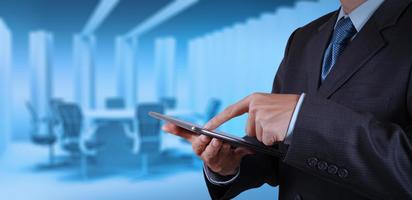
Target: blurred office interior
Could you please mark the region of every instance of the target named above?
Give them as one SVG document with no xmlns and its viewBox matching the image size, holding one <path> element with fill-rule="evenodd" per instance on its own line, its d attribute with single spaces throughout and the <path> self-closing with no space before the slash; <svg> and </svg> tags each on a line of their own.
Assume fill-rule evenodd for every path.
<svg viewBox="0 0 412 200">
<path fill-rule="evenodd" d="M 0 192 L 0 199 L 209 199 L 202 172 L 202 163 L 191 151 L 191 146 L 180 138 L 164 133 L 160 130 L 161 123 L 147 116 L 147 111 L 155 111 L 180 117 L 202 125 L 225 107 L 254 92 L 270 92 L 273 79 L 282 58 L 287 39 L 294 30 L 321 16 L 338 8 L 340 2 L 331 0 L 58 0 L 0 0 Z M 236 199 L 275 199 L 278 189 L 265 185 L 260 188 L 244 192 Z M 243 136 L 245 117 L 240 117 L 220 127 L 222 131 Z"/>
</svg>

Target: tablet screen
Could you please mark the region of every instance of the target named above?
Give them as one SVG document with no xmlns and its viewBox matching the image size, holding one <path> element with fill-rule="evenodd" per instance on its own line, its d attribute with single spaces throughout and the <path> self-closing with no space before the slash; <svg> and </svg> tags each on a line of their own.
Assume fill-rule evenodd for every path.
<svg viewBox="0 0 412 200">
<path fill-rule="evenodd" d="M 169 116 L 154 112 L 149 112 L 149 115 L 157 119 L 163 120 L 176 125 L 182 128 L 197 134 L 207 135 L 207 136 L 220 139 L 234 146 L 239 146 L 246 147 L 257 152 L 258 152 L 274 156 L 281 156 L 281 152 L 278 149 L 278 143 L 273 144 L 275 145 L 269 147 L 260 142 L 255 138 L 246 136 L 242 138 L 234 135 L 213 130 L 214 131 L 207 130 L 196 124 L 188 122 Z"/>
</svg>

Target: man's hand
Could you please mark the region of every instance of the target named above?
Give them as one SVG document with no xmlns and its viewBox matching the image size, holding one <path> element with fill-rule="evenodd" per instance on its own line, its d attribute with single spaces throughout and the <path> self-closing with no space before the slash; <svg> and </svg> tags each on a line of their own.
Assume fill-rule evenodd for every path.
<svg viewBox="0 0 412 200">
<path fill-rule="evenodd" d="M 209 169 L 218 174 L 224 176 L 232 175 L 236 174 L 240 164 L 241 159 L 245 156 L 254 153 L 249 150 L 245 148 L 240 148 L 232 149 L 230 145 L 223 142 L 217 139 L 212 139 L 204 135 L 200 136 L 185 130 L 175 125 L 168 123 L 163 126 L 162 129 L 167 132 L 171 133 L 184 138 L 192 144 L 193 151 L 201 158 Z"/>
<path fill-rule="evenodd" d="M 299 99 L 299 95 L 281 94 L 273 94 L 255 93 L 228 107 L 222 112 L 209 121 L 204 127 L 211 130 L 215 129 L 225 122 L 231 119 L 247 112 L 249 114 L 245 132 L 250 136 L 255 136 L 260 141 L 269 146 L 279 141 L 284 141 L 292 115 Z"/>
<path fill-rule="evenodd" d="M 246 131 L 249 136 L 254 136 L 266 145 L 271 145 L 275 142 L 284 140 L 291 118 L 300 95 L 269 94 L 255 93 L 232 105 L 227 108 L 221 113 L 216 116 L 207 123 L 204 128 L 211 130 L 215 129 L 225 122 L 235 117 L 249 112 L 249 117 L 247 122 Z M 226 144 L 217 139 L 212 139 L 203 135 L 199 136 L 178 127 L 172 124 L 168 123 L 161 128 L 165 131 L 184 138 L 189 141 L 192 145 L 193 150 L 213 172 L 217 173 L 224 176 L 235 174 L 240 164 L 241 159 L 245 156 L 254 153 L 245 148 L 240 148 L 232 149 L 229 144 Z"/>
</svg>

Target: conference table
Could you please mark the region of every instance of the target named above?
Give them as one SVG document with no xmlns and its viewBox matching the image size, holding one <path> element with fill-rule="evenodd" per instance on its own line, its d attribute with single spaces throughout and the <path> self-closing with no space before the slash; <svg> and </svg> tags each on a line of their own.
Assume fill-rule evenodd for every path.
<svg viewBox="0 0 412 200">
<path fill-rule="evenodd" d="M 136 119 L 135 110 L 133 109 L 97 109 L 93 110 L 86 110 L 84 113 L 86 124 L 90 124 L 99 121 L 132 121 Z M 189 110 L 166 110 L 165 114 L 167 115 L 176 116 L 182 116 L 193 115 L 193 112 Z"/>
<path fill-rule="evenodd" d="M 95 110 L 87 110 L 84 112 L 86 127 L 90 127 L 94 126 L 95 127 L 102 123 L 109 122 L 117 122 L 131 124 L 129 123 L 137 122 L 136 116 L 134 109 L 97 109 Z M 166 149 L 171 148 L 178 149 L 182 152 L 191 153 L 191 146 L 186 143 L 182 143 L 182 140 L 178 137 L 168 134 L 163 134 L 162 137 L 162 149 Z M 186 110 L 166 110 L 165 114 L 174 116 L 178 116 L 182 114 L 185 115 L 193 112 Z"/>
</svg>

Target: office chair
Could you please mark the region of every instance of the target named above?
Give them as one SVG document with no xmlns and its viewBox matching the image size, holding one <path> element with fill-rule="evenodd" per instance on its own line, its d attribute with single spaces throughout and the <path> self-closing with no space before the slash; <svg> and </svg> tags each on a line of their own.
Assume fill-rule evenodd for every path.
<svg viewBox="0 0 412 200">
<path fill-rule="evenodd" d="M 146 103 L 142 104 L 139 104 L 136 109 L 136 119 L 138 126 L 137 133 L 133 133 L 128 126 L 124 125 L 123 124 L 123 128 L 126 134 L 135 139 L 135 143 L 134 150 L 138 153 L 141 167 L 140 175 L 144 176 L 144 175 L 148 174 L 149 168 L 148 170 L 150 159 L 155 157 L 160 154 L 161 139 L 160 131 L 161 125 L 160 121 L 153 118 L 148 115 L 148 112 L 152 111 L 160 113 L 164 113 L 164 105 L 160 103 Z"/>
<path fill-rule="evenodd" d="M 52 166 L 54 163 L 54 145 L 56 142 L 57 138 L 55 134 L 53 132 L 53 125 L 51 122 L 50 118 L 46 117 L 40 118 L 39 117 L 36 110 L 34 108 L 30 102 L 26 102 L 26 106 L 29 111 L 31 118 L 31 128 L 30 133 L 31 141 L 36 144 L 39 145 L 43 145 L 48 146 L 49 150 L 49 166 Z"/>
<path fill-rule="evenodd" d="M 58 106 L 58 109 L 60 117 L 62 129 L 61 142 L 62 148 L 67 151 L 74 156 L 78 155 L 80 152 L 79 144 L 80 142 L 80 138 L 83 120 L 83 116 L 80 109 L 78 105 L 66 103 Z"/>
<path fill-rule="evenodd" d="M 92 127 L 87 131 L 82 134 L 83 124 L 83 116 L 80 108 L 78 105 L 70 103 L 66 103 L 64 104 L 60 104 L 57 108 L 59 115 L 60 124 L 62 133 L 60 139 L 62 149 L 70 153 L 71 159 L 73 161 L 77 160 L 77 158 L 81 158 L 81 172 L 84 178 L 86 176 L 87 166 L 87 157 L 96 155 L 96 150 L 97 144 L 90 138 L 91 134 L 89 133 L 94 133 L 95 127 Z"/>
<path fill-rule="evenodd" d="M 94 172 L 107 174 L 108 173 L 124 172 L 126 170 L 134 169 L 138 163 L 136 158 L 138 158 L 133 149 L 133 140 L 126 135 L 123 129 L 124 123 L 118 122 L 113 121 L 113 122 L 103 124 L 98 127 L 95 134 L 95 138 L 99 145 L 96 154 L 94 158 L 96 166 L 95 167 Z"/>
</svg>

